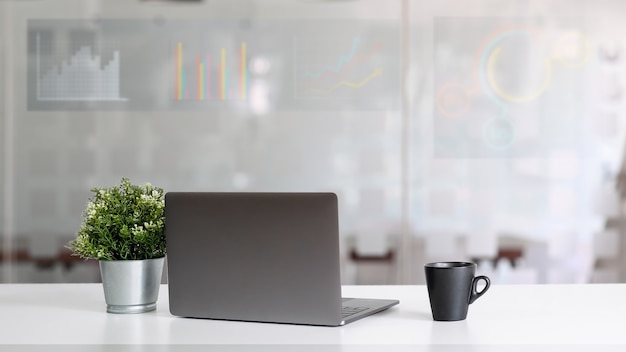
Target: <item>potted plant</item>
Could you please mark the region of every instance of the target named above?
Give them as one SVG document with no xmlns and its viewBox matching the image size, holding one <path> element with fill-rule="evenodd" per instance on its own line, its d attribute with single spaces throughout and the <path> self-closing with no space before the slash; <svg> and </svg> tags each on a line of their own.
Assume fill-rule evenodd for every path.
<svg viewBox="0 0 626 352">
<path fill-rule="evenodd" d="M 120 185 L 107 188 L 93 188 L 91 197 L 83 214 L 83 221 L 75 239 L 70 242 L 68 246 L 74 254 L 86 259 L 94 259 L 99 261 L 107 309 L 111 313 L 139 313 L 155 310 L 166 251 L 164 225 L 164 194 L 163 189 L 148 184 L 142 185 L 134 185 L 126 178 L 122 178 Z"/>
</svg>

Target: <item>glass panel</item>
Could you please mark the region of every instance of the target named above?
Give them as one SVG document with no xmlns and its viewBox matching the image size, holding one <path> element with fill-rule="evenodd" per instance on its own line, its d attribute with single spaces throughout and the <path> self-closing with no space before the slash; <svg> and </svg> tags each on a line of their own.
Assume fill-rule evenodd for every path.
<svg viewBox="0 0 626 352">
<path fill-rule="evenodd" d="M 28 260 L 15 268 L 15 281 L 97 281 L 97 272 L 77 271 L 82 262 L 71 262 L 60 267 L 57 259 L 66 255 L 63 247 L 78 230 L 91 187 L 117 184 L 123 176 L 137 183 L 149 182 L 173 191 L 333 191 L 339 195 L 342 240 L 359 237 L 358 246 L 389 237 L 400 221 L 400 105 L 401 93 L 400 2 L 329 3 L 281 1 L 226 1 L 183 4 L 117 1 L 61 1 L 14 5 L 14 90 L 27 93 L 15 96 L 15 177 L 16 241 L 25 246 Z M 347 255 L 350 245 L 344 245 L 345 265 L 350 265 Z M 345 281 L 355 280 L 346 274 Z"/>
<path fill-rule="evenodd" d="M 0 86 L 0 147 L 0 181 L 0 214 L 0 282 L 6 281 L 9 269 L 6 264 L 8 261 L 5 251 L 7 247 L 6 224 L 7 218 L 5 212 L 6 193 L 4 189 L 6 169 L 5 156 L 6 151 L 5 148 L 6 129 L 5 122 L 5 108 L 6 104 L 5 99 L 5 87 L 6 77 L 5 73 L 6 59 L 6 29 L 5 20 L 7 16 L 5 6 L 6 5 L 0 4 L 0 82 L 4 82 Z"/>
<path fill-rule="evenodd" d="M 203 1 L 51 0 L 35 2 L 0 0 L 0 232 L 3 251 L 3 282 L 86 282 L 99 280 L 97 265 L 74 260 L 64 246 L 75 234 L 92 187 L 117 184 L 123 176 L 136 183 L 150 182 L 167 190 L 246 191 L 334 191 L 339 195 L 343 283 L 423 283 L 423 262 L 445 258 L 479 261 L 479 269 L 501 283 L 606 282 L 624 280 L 621 232 L 621 201 L 615 189 L 622 166 L 625 131 L 623 93 L 624 3 L 620 1 L 426 1 L 339 1 L 245 0 Z"/>
<path fill-rule="evenodd" d="M 623 44 L 615 35 L 624 31 L 623 23 L 612 12 L 622 8 L 622 3 L 607 1 L 601 3 L 544 1 L 483 1 L 476 3 L 450 0 L 412 5 L 412 50 L 417 68 L 415 87 L 411 95 L 414 105 L 413 134 L 412 217 L 418 250 L 412 252 L 415 265 L 447 256 L 480 262 L 479 269 L 501 283 L 593 282 L 607 270 L 620 272 L 615 258 L 597 257 L 594 248 L 603 238 L 606 218 L 618 212 L 614 182 L 622 158 L 624 117 L 617 112 L 622 104 L 620 90 L 623 74 L 617 61 Z M 416 282 L 423 282 L 423 273 L 413 272 Z M 598 261 L 615 264 L 604 267 L 593 266 Z M 598 200 L 607 206 L 600 210 L 596 205 Z"/>
</svg>

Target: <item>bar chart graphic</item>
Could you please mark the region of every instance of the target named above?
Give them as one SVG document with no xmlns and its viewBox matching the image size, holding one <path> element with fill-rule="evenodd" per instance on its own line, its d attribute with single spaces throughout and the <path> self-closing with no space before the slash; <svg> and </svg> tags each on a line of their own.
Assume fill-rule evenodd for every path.
<svg viewBox="0 0 626 352">
<path fill-rule="evenodd" d="M 42 72 L 40 47 L 42 38 L 37 33 L 36 40 L 36 97 L 38 101 L 56 101 L 60 102 L 85 101 L 125 101 L 129 100 L 120 95 L 120 51 L 114 51 L 111 59 L 103 63 L 101 55 L 94 55 L 92 46 L 82 46 L 67 60 L 58 65 L 49 68 Z"/>
<path fill-rule="evenodd" d="M 187 54 L 184 42 L 177 42 L 174 52 L 175 64 L 174 101 L 214 101 L 237 100 L 244 101 L 248 99 L 248 71 L 247 66 L 248 48 L 246 42 L 242 42 L 234 55 L 223 46 L 217 53 L 199 53 Z"/>
</svg>

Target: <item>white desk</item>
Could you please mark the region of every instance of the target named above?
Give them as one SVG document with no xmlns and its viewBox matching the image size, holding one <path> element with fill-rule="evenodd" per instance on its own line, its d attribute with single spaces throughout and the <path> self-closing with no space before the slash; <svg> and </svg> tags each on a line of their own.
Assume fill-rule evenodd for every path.
<svg viewBox="0 0 626 352">
<path fill-rule="evenodd" d="M 467 320 L 458 322 L 434 322 L 431 317 L 426 286 L 347 286 L 343 288 L 344 296 L 400 299 L 400 304 L 388 310 L 342 327 L 321 327 L 179 318 L 171 316 L 168 309 L 167 285 L 161 287 L 157 311 L 135 315 L 118 315 L 106 313 L 101 284 L 0 284 L 0 344 L 114 344 L 127 345 L 216 344 L 248 346 L 250 351 L 258 351 L 261 344 L 274 344 L 274 351 L 282 351 L 278 345 L 295 345 L 284 351 L 297 351 L 305 345 L 310 345 L 303 351 L 352 350 L 418 351 L 433 350 L 431 344 L 452 344 L 446 348 L 456 351 L 506 351 L 518 344 L 540 344 L 515 351 L 536 351 L 541 345 L 551 351 L 578 351 L 578 344 L 594 344 L 583 348 L 579 351 L 626 351 L 626 285 L 572 285 L 492 286 L 490 291 L 471 305 Z M 171 347 L 167 351 L 186 351 Z M 311 350 L 311 343 L 321 348 Z M 441 346 L 436 351 L 449 351 Z M 623 346 L 610 346 L 606 344 L 619 344 Z M 0 351 L 9 351 L 1 346 Z"/>
</svg>

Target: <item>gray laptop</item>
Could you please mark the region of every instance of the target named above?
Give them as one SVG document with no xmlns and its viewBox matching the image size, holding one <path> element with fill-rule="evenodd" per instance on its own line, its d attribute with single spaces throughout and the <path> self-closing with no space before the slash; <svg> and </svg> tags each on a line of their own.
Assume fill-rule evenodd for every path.
<svg viewBox="0 0 626 352">
<path fill-rule="evenodd" d="M 220 193 L 198 192 L 168 192 L 165 196 L 165 227 L 167 246 L 168 283 L 170 312 L 175 316 L 246 321 L 339 326 L 381 311 L 400 302 L 396 300 L 341 298 L 337 196 L 332 193 Z"/>
</svg>

